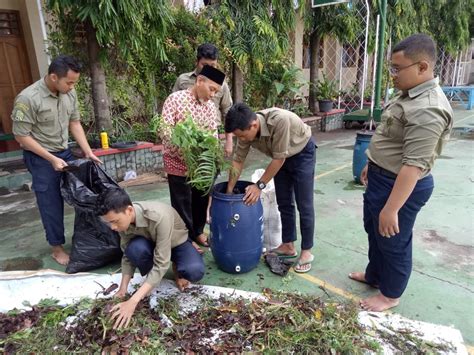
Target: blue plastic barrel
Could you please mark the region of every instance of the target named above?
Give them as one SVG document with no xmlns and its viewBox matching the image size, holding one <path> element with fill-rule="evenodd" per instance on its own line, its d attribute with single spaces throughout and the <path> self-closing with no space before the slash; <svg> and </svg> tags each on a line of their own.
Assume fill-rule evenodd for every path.
<svg viewBox="0 0 474 355">
<path fill-rule="evenodd" d="M 360 175 L 363 169 L 367 163 L 367 157 L 365 152 L 369 146 L 372 137 L 374 133 L 373 131 L 358 131 L 357 133 L 356 140 L 353 153 L 353 176 L 356 183 L 360 183 Z"/>
<path fill-rule="evenodd" d="M 221 270 L 230 273 L 244 273 L 253 269 L 259 262 L 262 253 L 263 243 L 263 208 L 260 200 L 255 204 L 251 206 L 247 206 L 243 203 L 243 199 L 246 187 L 253 183 L 246 181 L 238 181 L 234 189 L 234 194 L 226 194 L 227 182 L 216 184 L 212 192 L 210 247 L 216 263 Z"/>
</svg>

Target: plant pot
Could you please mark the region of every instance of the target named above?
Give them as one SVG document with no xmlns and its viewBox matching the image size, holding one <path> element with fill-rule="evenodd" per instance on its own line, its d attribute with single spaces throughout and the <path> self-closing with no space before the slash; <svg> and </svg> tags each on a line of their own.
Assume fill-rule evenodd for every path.
<svg viewBox="0 0 474 355">
<path fill-rule="evenodd" d="M 322 112 L 328 112 L 332 110 L 333 108 L 333 101 L 331 100 L 319 100 L 318 103 L 319 107 L 319 111 Z"/>
</svg>

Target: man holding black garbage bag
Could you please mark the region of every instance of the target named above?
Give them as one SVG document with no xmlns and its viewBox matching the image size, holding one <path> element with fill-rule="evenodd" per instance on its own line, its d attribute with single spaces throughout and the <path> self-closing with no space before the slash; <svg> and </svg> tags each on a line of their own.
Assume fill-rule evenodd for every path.
<svg viewBox="0 0 474 355">
<path fill-rule="evenodd" d="M 67 265 L 69 261 L 69 256 L 63 248 L 65 242 L 64 229 L 64 203 L 60 189 L 60 183 L 63 170 L 68 166 L 67 162 L 74 159 L 68 147 L 69 130 L 70 131 L 86 157 L 97 163 L 102 163 L 93 153 L 87 141 L 80 120 L 77 95 L 74 88 L 80 77 L 80 64 L 71 56 L 59 56 L 53 60 L 48 69 L 47 75 L 25 89 L 16 97 L 11 117 L 13 122 L 13 133 L 15 138 L 24 150 L 23 154 L 25 163 L 32 176 L 32 185 L 36 198 L 47 240 L 52 248 L 52 258 L 62 265 Z"/>
</svg>

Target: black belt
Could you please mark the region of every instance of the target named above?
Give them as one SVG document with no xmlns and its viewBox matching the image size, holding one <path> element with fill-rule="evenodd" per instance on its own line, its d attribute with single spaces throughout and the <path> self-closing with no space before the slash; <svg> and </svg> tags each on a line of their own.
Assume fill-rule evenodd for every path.
<svg viewBox="0 0 474 355">
<path fill-rule="evenodd" d="M 370 161 L 368 163 L 368 168 L 372 171 L 378 173 L 382 175 L 390 178 L 395 179 L 397 178 L 397 174 L 394 174 L 394 173 L 383 168 Z"/>
</svg>

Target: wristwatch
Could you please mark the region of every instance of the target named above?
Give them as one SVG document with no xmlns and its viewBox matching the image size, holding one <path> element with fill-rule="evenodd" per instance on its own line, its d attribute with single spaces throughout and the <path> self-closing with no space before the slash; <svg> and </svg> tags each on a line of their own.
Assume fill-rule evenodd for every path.
<svg viewBox="0 0 474 355">
<path fill-rule="evenodd" d="M 265 189 L 266 185 L 263 181 L 259 180 L 256 183 L 257 187 L 261 190 Z"/>
</svg>

